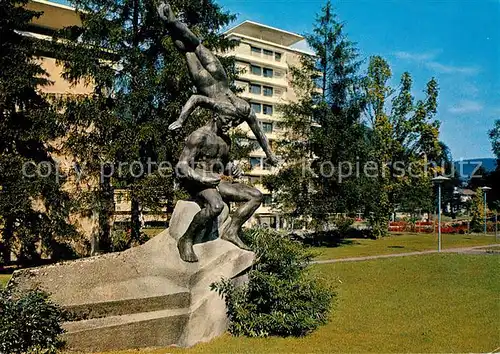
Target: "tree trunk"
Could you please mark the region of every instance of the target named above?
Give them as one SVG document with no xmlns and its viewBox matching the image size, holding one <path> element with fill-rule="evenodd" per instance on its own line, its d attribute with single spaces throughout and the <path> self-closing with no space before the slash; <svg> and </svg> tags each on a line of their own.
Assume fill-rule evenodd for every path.
<svg viewBox="0 0 500 354">
<path fill-rule="evenodd" d="M 140 215 L 140 205 L 138 200 L 133 196 L 131 196 L 131 244 L 138 244 L 140 241 L 140 232 L 141 228 Z"/>
<path fill-rule="evenodd" d="M 104 178 L 102 186 L 103 190 L 103 206 L 101 214 L 101 218 L 99 238 L 99 247 L 101 251 L 108 252 L 111 250 L 111 232 L 113 221 L 113 217 L 115 209 L 114 196 L 114 190 L 111 183 L 111 178 Z M 106 176 L 111 174 L 107 173 Z"/>
<path fill-rule="evenodd" d="M 100 214 L 98 210 L 94 210 L 93 209 L 91 218 L 92 222 L 92 230 L 90 242 L 91 248 L 90 252 L 90 256 L 94 256 L 98 254 L 100 250 L 99 247 L 99 237 L 101 225 L 100 224 L 100 218 L 99 216 Z"/>
<path fill-rule="evenodd" d="M 11 260 L 11 249 L 14 232 L 13 228 L 14 226 L 14 222 L 13 218 L 7 218 L 5 222 L 4 228 L 2 232 L 2 241 L 0 245 L 0 250 L 2 254 L 2 260 L 4 265 L 10 264 Z"/>
</svg>

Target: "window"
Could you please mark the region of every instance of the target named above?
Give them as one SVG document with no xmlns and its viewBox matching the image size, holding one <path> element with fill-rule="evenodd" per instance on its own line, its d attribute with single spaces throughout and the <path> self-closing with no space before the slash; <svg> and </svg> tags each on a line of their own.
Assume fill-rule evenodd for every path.
<svg viewBox="0 0 500 354">
<path fill-rule="evenodd" d="M 274 77 L 279 78 L 285 77 L 284 76 L 285 73 L 283 71 L 279 70 L 275 70 L 274 73 Z"/>
<path fill-rule="evenodd" d="M 258 66 L 251 65 L 251 70 L 252 74 L 260 76 L 261 74 L 262 76 L 262 68 Z"/>
<path fill-rule="evenodd" d="M 269 56 L 273 56 L 273 51 L 268 50 L 264 49 L 264 51 L 263 49 L 264 55 Z"/>
<path fill-rule="evenodd" d="M 251 103 L 251 107 L 255 113 L 261 113 L 261 106 L 262 108 L 261 104 L 257 103 Z"/>
<path fill-rule="evenodd" d="M 272 203 L 272 196 L 269 194 L 265 194 L 263 195 L 262 206 L 263 206 L 267 207 L 271 205 Z"/>
<path fill-rule="evenodd" d="M 265 133 L 272 133 L 273 131 L 273 123 L 265 122 L 262 123 L 262 128 Z"/>
<path fill-rule="evenodd" d="M 266 115 L 273 115 L 273 106 L 271 105 L 263 105 L 263 113 Z"/>
<path fill-rule="evenodd" d="M 250 92 L 253 94 L 260 95 L 261 93 L 261 86 L 259 85 L 251 84 L 250 88 Z"/>
<path fill-rule="evenodd" d="M 250 164 L 252 168 L 260 168 L 261 164 L 261 159 L 256 157 L 251 157 L 250 160 Z"/>
<path fill-rule="evenodd" d="M 273 69 L 265 68 L 263 70 L 263 76 L 268 78 L 272 78 L 273 76 Z"/>
<path fill-rule="evenodd" d="M 262 50 L 260 50 L 262 49 L 257 47 L 251 46 L 251 50 L 252 54 L 258 54 L 260 55 Z"/>
<path fill-rule="evenodd" d="M 281 53 L 277 53 L 276 51 L 275 56 L 275 60 L 279 62 L 281 61 L 282 55 Z"/>
<path fill-rule="evenodd" d="M 271 97 L 273 96 L 273 89 L 272 87 L 264 86 L 264 96 L 268 96 Z"/>
<path fill-rule="evenodd" d="M 276 217 L 260 217 L 258 223 L 259 221 L 259 225 L 265 228 L 276 228 Z"/>
</svg>

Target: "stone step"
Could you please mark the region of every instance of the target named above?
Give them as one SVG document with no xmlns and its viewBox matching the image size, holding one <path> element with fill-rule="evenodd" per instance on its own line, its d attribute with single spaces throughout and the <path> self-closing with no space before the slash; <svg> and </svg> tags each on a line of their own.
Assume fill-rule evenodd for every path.
<svg viewBox="0 0 500 354">
<path fill-rule="evenodd" d="M 118 316 L 114 316 L 64 323 L 63 327 L 67 331 L 63 336 L 67 344 L 68 349 L 75 349 L 91 352 L 113 350 L 128 348 L 155 347 L 163 347 L 173 345 L 179 341 L 185 326 L 189 319 L 189 308 L 181 308 L 179 309 L 173 309 L 131 314 Z"/>
<path fill-rule="evenodd" d="M 109 316 L 116 316 L 165 310 L 188 308 L 190 304 L 190 293 L 185 291 L 159 296 L 139 298 L 127 299 L 111 301 L 64 306 L 76 319 L 91 319 Z"/>
</svg>

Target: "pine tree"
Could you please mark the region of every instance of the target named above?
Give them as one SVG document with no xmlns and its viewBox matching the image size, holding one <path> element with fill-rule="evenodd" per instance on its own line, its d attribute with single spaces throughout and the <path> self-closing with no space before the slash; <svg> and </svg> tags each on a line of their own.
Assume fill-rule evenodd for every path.
<svg viewBox="0 0 500 354">
<path fill-rule="evenodd" d="M 193 88 L 186 66 L 185 59 L 175 48 L 157 12 L 157 0 L 74 0 L 82 20 L 82 26 L 65 29 L 60 35 L 71 40 L 60 60 L 65 66 L 65 77 L 72 82 L 84 80 L 93 85 L 93 96 L 73 98 L 64 103 L 67 123 L 74 127 L 67 144 L 70 150 L 87 169 L 86 175 L 101 182 L 84 196 L 88 211 L 96 214 L 100 221 L 100 238 L 101 248 L 107 248 L 110 220 L 113 210 L 113 187 L 125 188 L 129 191 L 132 208 L 131 217 L 132 230 L 131 243 L 137 242 L 141 239 L 139 215 L 143 209 L 160 210 L 163 202 L 168 201 L 170 209 L 175 198 L 172 169 L 160 167 L 175 166 L 185 136 L 208 117 L 209 112 L 198 112 L 198 119 L 191 119 L 179 133 L 168 131 L 167 127 L 177 118 L 183 105 L 193 93 Z M 231 46 L 232 42 L 220 35 L 218 30 L 229 23 L 234 16 L 221 10 L 212 0 L 204 1 L 170 1 L 173 9 L 192 30 L 203 39 L 204 43 L 209 49 L 223 51 Z M 101 169 L 104 165 L 113 173 L 112 177 L 102 178 Z M 233 68 L 231 59 L 222 59 L 229 71 Z"/>
<path fill-rule="evenodd" d="M 500 119 L 495 120 L 495 127 L 489 132 L 491 140 L 492 145 L 492 149 L 498 160 L 500 160 Z"/>
<path fill-rule="evenodd" d="M 329 214 L 344 212 L 356 212 L 361 206 L 361 185 L 353 177 L 342 180 L 338 167 L 350 164 L 355 167 L 357 156 L 363 156 L 366 131 L 361 123 L 363 100 L 360 89 L 361 79 L 358 74 L 360 64 L 355 44 L 349 41 L 344 31 L 344 25 L 339 22 L 329 0 L 318 16 L 312 33 L 305 36 L 309 45 L 316 54 L 316 57 L 303 57 L 300 67 L 292 69 L 293 78 L 292 85 L 298 93 L 299 101 L 282 106 L 284 127 L 291 133 L 281 143 L 287 156 L 288 164 L 272 181 L 271 187 L 276 191 L 278 202 L 289 209 L 293 209 L 295 214 L 311 217 L 320 225 L 326 224 Z"/>
<path fill-rule="evenodd" d="M 490 137 L 492 146 L 492 150 L 495 155 L 497 159 L 497 164 L 496 169 L 488 174 L 484 185 L 493 188 L 488 193 L 488 204 L 491 209 L 498 211 L 500 206 L 500 120 L 496 120 L 494 128 L 489 132 Z"/>
<path fill-rule="evenodd" d="M 19 31 L 27 30 L 31 20 L 41 14 L 25 9 L 26 1 L 7 0 L 0 2 L 0 190 L 0 210 L 1 240 L 0 245 L 3 263 L 10 263 L 12 251 L 17 251 L 19 260 L 24 263 L 36 262 L 39 257 L 38 247 L 42 245 L 42 251 L 53 258 L 62 256 L 55 251 L 60 250 L 59 244 L 78 234 L 67 222 L 71 205 L 68 195 L 61 191 L 62 180 L 58 179 L 55 162 L 51 156 L 52 149 L 49 143 L 62 135 L 64 131 L 59 121 L 57 112 L 53 109 L 47 97 L 40 93 L 39 88 L 50 83 L 44 70 L 36 60 L 37 53 L 42 49 L 44 44 L 22 35 Z"/>
</svg>

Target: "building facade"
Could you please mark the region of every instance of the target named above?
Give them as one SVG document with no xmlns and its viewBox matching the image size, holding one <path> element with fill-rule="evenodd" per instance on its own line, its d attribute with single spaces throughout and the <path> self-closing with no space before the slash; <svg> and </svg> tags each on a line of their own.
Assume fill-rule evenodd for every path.
<svg viewBox="0 0 500 354">
<path fill-rule="evenodd" d="M 272 147 L 275 141 L 284 133 L 277 124 L 281 118 L 277 106 L 297 99 L 290 84 L 290 67 L 299 65 L 301 56 L 311 54 L 291 47 L 295 44 L 305 39 L 300 35 L 250 21 L 246 21 L 226 31 L 228 38 L 239 40 L 239 45 L 227 54 L 235 57 L 238 68 L 241 73 L 235 83 L 242 91 L 240 95 L 249 101 L 258 118 L 259 123 L 266 134 Z M 81 21 L 74 8 L 45 0 L 31 0 L 27 5 L 28 9 L 44 13 L 41 17 L 33 21 L 31 30 L 24 35 L 51 40 L 53 32 L 68 26 L 80 25 Z M 249 224 L 265 225 L 275 228 L 283 228 L 283 219 L 272 210 L 272 194 L 262 186 L 262 177 L 276 171 L 267 164 L 264 152 L 259 148 L 251 153 L 244 178 L 262 191 L 264 195 L 263 203 Z M 47 93 L 64 94 L 90 94 L 93 88 L 82 85 L 71 85 L 61 77 L 62 68 L 56 63 L 56 59 L 48 53 L 41 56 L 42 65 L 53 84 L 41 89 Z M 130 202 L 126 196 L 127 191 L 117 191 L 115 198 L 115 221 L 125 221 L 129 218 Z M 146 222 L 157 221 L 165 222 L 166 215 L 150 215 L 146 212 L 144 218 Z M 80 219 L 81 227 L 87 235 L 92 227 L 90 222 Z M 72 160 L 61 155 L 61 164 L 71 169 Z M 244 124 L 240 128 L 247 133 L 250 140 L 256 140 L 248 126 Z"/>
<path fill-rule="evenodd" d="M 311 54 L 291 47 L 295 44 L 304 40 L 303 36 L 250 21 L 246 21 L 230 29 L 225 33 L 228 37 L 239 41 L 239 45 L 227 54 L 235 57 L 237 68 L 241 72 L 234 84 L 243 91 L 240 96 L 248 100 L 256 114 L 260 125 L 265 133 L 273 148 L 274 143 L 284 132 L 277 124 L 282 118 L 278 110 L 278 106 L 297 99 L 291 84 L 290 67 L 298 66 L 303 55 Z M 244 178 L 259 189 L 264 195 L 263 204 L 256 212 L 250 223 L 276 228 L 283 228 L 285 221 L 281 216 L 272 209 L 272 193 L 261 184 L 263 176 L 275 173 L 275 168 L 267 164 L 264 152 L 259 148 L 251 153 L 248 163 L 248 168 L 245 172 Z M 246 123 L 240 127 L 247 135 L 250 140 L 256 140 Z"/>
</svg>

